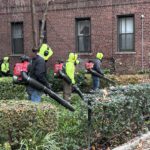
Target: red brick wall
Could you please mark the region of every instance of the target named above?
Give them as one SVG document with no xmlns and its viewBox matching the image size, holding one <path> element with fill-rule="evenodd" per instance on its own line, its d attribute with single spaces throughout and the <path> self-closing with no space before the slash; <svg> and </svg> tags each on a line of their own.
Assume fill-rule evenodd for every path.
<svg viewBox="0 0 150 150">
<path fill-rule="evenodd" d="M 142 56 L 141 52 L 142 48 L 142 26 L 141 16 L 143 13 L 145 17 L 144 20 L 144 34 L 143 32 L 144 38 L 144 68 L 147 69 L 149 68 L 150 59 L 148 55 L 150 52 L 150 32 L 149 32 L 150 18 L 148 14 L 150 3 L 146 3 L 140 4 L 137 2 L 142 2 L 137 0 L 135 4 L 129 5 L 117 5 L 113 7 L 113 52 L 114 56 L 116 59 L 116 69 L 119 71 L 123 72 L 127 72 L 140 71 L 142 66 L 141 67 L 142 63 L 141 60 L 142 60 L 141 56 Z M 135 18 L 135 53 L 118 53 L 117 50 L 117 16 L 120 15 L 125 15 L 128 14 L 133 14 Z"/>
<path fill-rule="evenodd" d="M 90 58 L 94 58 L 97 52 L 102 51 L 106 59 L 104 59 L 104 66 L 109 66 L 109 58 L 114 57 L 116 60 L 116 68 L 117 72 L 126 73 L 134 72 L 141 70 L 141 17 L 140 19 L 141 14 L 145 14 L 144 23 L 144 68 L 149 68 L 150 38 L 149 32 L 150 20 L 149 10 L 150 4 L 149 0 L 100 0 L 82 1 L 70 0 L 58 0 L 50 3 L 49 10 L 47 17 L 47 36 L 49 45 L 53 48 L 54 54 L 50 60 L 48 65 L 52 66 L 59 59 L 66 60 L 69 52 L 76 51 L 75 40 L 75 18 L 86 17 L 91 17 L 91 48 L 92 52 L 89 54 L 80 54 L 79 56 L 84 61 Z M 1 18 L 0 27 L 0 59 L 6 55 L 11 55 L 11 62 L 12 66 L 18 60 L 19 56 L 12 55 L 11 40 L 11 30 L 10 22 L 15 21 L 24 21 L 24 44 L 25 54 L 31 56 L 32 54 L 33 41 L 32 36 L 31 15 L 29 12 L 29 0 L 21 4 L 25 7 L 20 8 L 18 3 L 17 10 L 12 7 L 8 10 L 0 7 L 0 20 Z M 133 14 L 135 17 L 135 53 L 117 53 L 117 16 L 126 14 Z M 45 6 L 43 5 L 35 8 L 40 12 L 36 16 L 36 23 L 38 28 L 39 21 L 42 17 L 41 11 Z M 36 6 L 39 6 L 41 1 L 36 1 Z M 22 13 L 17 14 L 17 11 L 22 11 Z M 39 35 L 39 33 L 36 34 Z"/>
</svg>

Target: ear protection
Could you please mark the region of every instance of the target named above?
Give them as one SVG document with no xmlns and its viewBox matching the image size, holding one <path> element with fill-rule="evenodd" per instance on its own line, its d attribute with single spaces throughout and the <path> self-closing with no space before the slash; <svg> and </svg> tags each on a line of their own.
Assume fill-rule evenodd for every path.
<svg viewBox="0 0 150 150">
<path fill-rule="evenodd" d="M 46 44 L 42 44 L 38 53 L 40 56 L 44 58 L 44 60 L 48 60 L 52 55 L 53 53 L 52 49 Z"/>
<path fill-rule="evenodd" d="M 45 57 L 49 55 L 49 48 L 47 44 L 47 50 L 44 51 L 44 55 Z"/>
</svg>

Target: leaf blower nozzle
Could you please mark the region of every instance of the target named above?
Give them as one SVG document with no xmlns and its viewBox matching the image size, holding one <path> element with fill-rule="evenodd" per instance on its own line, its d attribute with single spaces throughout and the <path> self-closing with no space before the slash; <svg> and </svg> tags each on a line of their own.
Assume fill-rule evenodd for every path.
<svg viewBox="0 0 150 150">
<path fill-rule="evenodd" d="M 22 76 L 23 80 L 24 80 L 30 85 L 36 88 L 37 89 L 42 91 L 47 94 L 52 98 L 58 102 L 59 104 L 63 105 L 63 106 L 71 111 L 75 111 L 75 110 L 71 104 L 62 98 L 60 97 L 50 89 L 45 86 L 39 82 L 32 78 L 28 76 L 26 72 L 22 72 Z"/>
</svg>

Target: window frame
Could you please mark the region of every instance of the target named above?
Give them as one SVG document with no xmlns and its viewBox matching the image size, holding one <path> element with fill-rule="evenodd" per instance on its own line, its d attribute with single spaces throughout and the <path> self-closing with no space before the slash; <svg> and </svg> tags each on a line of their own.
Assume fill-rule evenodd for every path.
<svg viewBox="0 0 150 150">
<path fill-rule="evenodd" d="M 134 53 L 135 51 L 135 16 L 132 14 L 128 14 L 130 15 L 118 15 L 117 18 L 118 22 L 117 20 L 117 52 L 122 53 Z M 127 19 L 125 18 L 129 18 L 132 17 L 133 19 L 133 33 L 124 33 L 120 33 L 120 19 L 124 18 Z M 124 35 L 123 34 L 125 35 L 125 37 L 130 34 L 133 35 L 133 44 L 132 42 L 133 46 L 133 49 L 121 49 L 120 35 Z M 125 26 L 126 28 L 126 25 Z"/>
<path fill-rule="evenodd" d="M 81 53 L 85 54 L 89 53 L 87 54 L 91 53 L 91 18 L 89 17 L 85 17 L 81 18 L 75 18 L 75 37 L 76 43 L 75 41 L 76 45 L 76 51 L 81 54 L 83 54 Z M 79 48 L 79 37 L 83 37 L 83 36 L 79 36 L 78 33 L 78 23 L 81 21 L 89 21 L 89 35 L 84 36 L 86 37 L 89 37 L 90 44 L 89 49 L 89 51 L 80 51 Z"/>
<path fill-rule="evenodd" d="M 12 54 L 15 55 L 19 55 L 24 54 L 24 25 L 23 21 L 18 21 L 20 22 L 11 22 L 11 40 Z M 13 25 L 16 25 L 14 24 L 19 24 L 23 27 L 21 27 L 22 31 L 22 37 L 20 38 L 14 38 L 13 35 L 14 37 L 13 32 Z M 16 53 L 15 51 L 14 40 L 16 40 L 17 39 L 22 39 L 22 51 L 20 53 Z"/>
</svg>

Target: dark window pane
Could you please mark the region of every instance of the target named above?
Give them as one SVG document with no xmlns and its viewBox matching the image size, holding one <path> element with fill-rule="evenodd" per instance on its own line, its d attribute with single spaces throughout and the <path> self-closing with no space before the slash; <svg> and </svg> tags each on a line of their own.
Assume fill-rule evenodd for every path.
<svg viewBox="0 0 150 150">
<path fill-rule="evenodd" d="M 126 49 L 126 45 L 124 44 L 126 44 L 125 39 L 125 34 L 124 34 L 120 36 L 120 48 L 121 50 L 125 50 Z"/>
<path fill-rule="evenodd" d="M 81 52 L 90 52 L 91 43 L 90 32 L 90 20 L 88 19 L 83 19 L 81 20 L 77 20 L 77 34 L 76 32 L 77 38 L 77 43 L 78 51 Z"/>
<path fill-rule="evenodd" d="M 14 54 L 22 54 L 23 46 L 23 39 L 22 38 L 20 39 L 13 39 L 13 45 L 15 52 L 14 50 Z"/>
<path fill-rule="evenodd" d="M 15 24 L 12 24 L 12 34 L 13 38 L 22 38 L 23 36 L 22 25 L 15 23 L 17 24 L 13 23 Z"/>
<path fill-rule="evenodd" d="M 119 34 L 118 38 L 120 39 L 118 39 L 119 45 L 118 43 L 119 47 L 119 51 L 133 51 L 134 49 L 134 18 L 132 17 L 119 17 L 119 31 L 118 29 L 119 33 L 117 34 Z"/>
<path fill-rule="evenodd" d="M 90 50 L 90 37 L 88 36 L 82 36 L 80 37 L 79 38 L 79 42 L 78 40 L 79 44 L 79 48 L 80 52 L 89 52 Z"/>
<path fill-rule="evenodd" d="M 83 21 L 79 21 L 78 24 L 78 35 L 89 35 L 90 31 L 90 27 L 89 29 L 90 25 L 90 24 L 89 20 L 81 20 Z"/>
<path fill-rule="evenodd" d="M 89 35 L 89 27 L 87 26 L 83 26 L 85 27 L 81 28 L 79 36 L 80 35 Z"/>
<path fill-rule="evenodd" d="M 24 52 L 23 41 L 23 23 L 21 22 L 15 22 L 11 24 L 12 34 L 12 48 L 13 54 L 22 54 Z"/>
<path fill-rule="evenodd" d="M 130 34 L 126 35 L 126 49 L 129 50 L 133 50 L 133 34 Z"/>
</svg>

